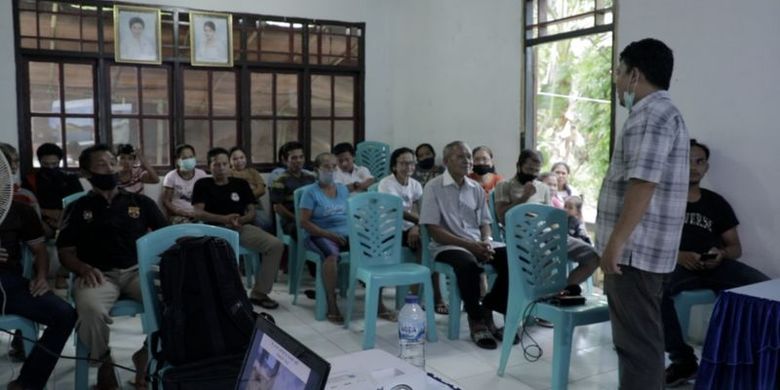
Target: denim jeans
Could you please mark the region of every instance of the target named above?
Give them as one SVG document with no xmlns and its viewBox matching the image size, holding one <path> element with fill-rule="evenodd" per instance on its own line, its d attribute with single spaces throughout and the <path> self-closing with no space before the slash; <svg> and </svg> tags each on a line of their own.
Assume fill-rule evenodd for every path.
<svg viewBox="0 0 780 390">
<path fill-rule="evenodd" d="M 18 315 L 47 326 L 41 337 L 24 363 L 17 381 L 26 388 L 42 389 L 48 380 L 58 360 L 58 356 L 53 356 L 45 351 L 42 347 L 56 354 L 60 354 L 73 329 L 77 318 L 76 311 L 70 305 L 50 291 L 40 297 L 33 297 L 29 291 L 29 280 L 15 273 L 0 270 L 0 280 L 6 295 L 6 304 L 5 313 Z"/>
<path fill-rule="evenodd" d="M 662 301 L 662 316 L 664 329 L 665 349 L 673 363 L 682 364 L 696 362 L 696 358 L 693 348 L 685 343 L 684 337 L 674 305 L 673 297 L 683 291 L 698 289 L 709 289 L 719 292 L 723 290 L 768 280 L 770 279 L 759 271 L 743 263 L 733 260 L 723 260 L 718 267 L 707 270 L 692 271 L 678 265 L 672 273 L 667 275 L 664 285 L 664 293 Z"/>
</svg>

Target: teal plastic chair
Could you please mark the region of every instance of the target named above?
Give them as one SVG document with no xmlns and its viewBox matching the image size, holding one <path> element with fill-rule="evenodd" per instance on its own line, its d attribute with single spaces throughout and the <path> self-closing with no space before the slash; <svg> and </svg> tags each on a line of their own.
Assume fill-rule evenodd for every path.
<svg viewBox="0 0 780 390">
<path fill-rule="evenodd" d="M 363 349 L 372 349 L 375 343 L 376 323 L 380 287 L 419 284 L 424 285 L 424 297 L 427 308 L 434 308 L 434 303 L 430 269 L 423 265 L 403 262 L 401 248 L 403 216 L 403 201 L 397 196 L 381 193 L 364 193 L 349 198 L 349 213 L 350 269 L 347 307 L 344 327 L 348 329 L 350 324 L 358 281 L 362 281 L 366 287 L 365 308 L 364 312 L 365 326 L 363 338 Z M 435 322 L 435 314 L 433 310 L 427 310 L 427 339 L 431 342 L 437 341 Z"/>
<path fill-rule="evenodd" d="M 688 340 L 690 331 L 690 314 L 692 307 L 698 305 L 711 304 L 715 302 L 717 296 L 713 290 L 705 289 L 698 289 L 696 290 L 682 291 L 682 292 L 673 297 L 675 308 L 683 335 L 684 339 Z"/>
<path fill-rule="evenodd" d="M 74 193 L 63 198 L 62 200 L 63 210 L 67 208 L 68 205 L 72 203 L 76 200 L 82 197 L 88 193 L 88 191 L 82 191 L 80 192 Z"/>
<path fill-rule="evenodd" d="M 378 190 L 379 180 L 382 178 L 376 178 L 377 181 L 371 185 L 367 188 L 367 192 L 377 192 Z"/>
<path fill-rule="evenodd" d="M 296 240 L 291 235 L 285 234 L 282 225 L 282 220 L 280 214 L 275 214 L 276 233 L 276 237 L 284 243 L 288 247 L 287 260 L 288 284 L 289 294 L 293 294 L 293 292 L 297 290 L 298 284 L 298 278 L 296 273 L 297 267 L 297 247 Z"/>
<path fill-rule="evenodd" d="M 434 261 L 433 257 L 430 251 L 429 246 L 431 239 L 427 227 L 421 224 L 420 227 L 421 243 L 422 257 L 422 264 L 427 267 L 433 272 L 437 272 L 446 278 L 449 314 L 448 315 L 448 330 L 447 337 L 451 340 L 455 340 L 459 339 L 461 314 L 461 298 L 454 270 L 450 265 L 443 263 Z"/>
<path fill-rule="evenodd" d="M 255 273 L 260 272 L 260 264 L 261 258 L 260 254 L 242 246 L 240 246 L 239 251 L 239 257 L 243 257 L 244 261 L 245 286 L 250 289 L 254 286 L 254 277 Z"/>
<path fill-rule="evenodd" d="M 34 346 L 34 342 L 30 341 L 38 339 L 39 328 L 38 324 L 33 321 L 21 316 L 12 314 L 0 315 L 0 328 L 8 330 L 19 330 L 24 338 L 23 345 L 25 356 L 29 356 Z M 23 244 L 21 264 L 23 268 L 22 275 L 26 278 L 30 279 L 33 275 L 32 269 L 33 263 L 32 254 L 27 246 Z"/>
<path fill-rule="evenodd" d="M 297 256 L 295 276 L 296 279 L 293 294 L 293 305 L 297 305 L 299 286 L 303 274 L 305 261 L 311 262 L 315 264 L 315 320 L 322 321 L 326 318 L 327 306 L 324 284 L 322 277 L 322 264 L 323 260 L 319 253 L 306 248 L 305 243 L 307 235 L 300 222 L 301 218 L 300 201 L 305 191 L 318 184 L 315 183 L 298 188 L 294 192 L 294 198 L 297 238 L 296 247 L 296 252 Z M 349 259 L 349 252 L 341 252 L 340 257 L 339 268 L 342 268 L 347 262 L 343 260 Z M 339 275 L 340 280 L 346 279 L 340 270 Z M 342 285 L 341 292 L 346 294 L 346 289 Z"/>
<path fill-rule="evenodd" d="M 491 229 L 493 240 L 499 242 L 504 242 L 504 238 L 502 234 L 501 227 L 498 220 L 496 211 L 495 206 L 495 189 L 489 193 L 489 208 L 491 215 L 492 220 L 491 225 Z"/>
<path fill-rule="evenodd" d="M 356 151 L 355 161 L 357 165 L 364 166 L 368 168 L 372 175 L 377 181 L 389 174 L 389 160 L 391 151 L 389 145 L 385 143 L 372 141 L 365 141 L 357 144 Z"/>
<path fill-rule="evenodd" d="M 187 236 L 210 236 L 222 238 L 228 242 L 238 259 L 239 249 L 239 236 L 236 231 L 206 224 L 179 224 L 170 226 L 148 233 L 136 241 L 139 267 L 139 276 L 143 301 L 143 306 L 147 308 L 143 313 L 142 317 L 144 333 L 149 337 L 159 329 L 161 310 L 158 294 L 159 287 L 154 285 L 157 278 L 158 280 L 160 255 L 175 243 L 177 239 Z M 147 344 L 150 351 L 148 367 L 156 367 L 156 362 L 153 357 L 152 343 Z"/>
<path fill-rule="evenodd" d="M 508 301 L 501 355 L 497 375 L 503 376 L 512 347 L 512 343 L 521 321 L 527 321 L 533 317 L 539 317 L 554 323 L 552 389 L 563 389 L 567 388 L 572 342 L 573 329 L 577 326 L 609 321 L 609 317 L 606 296 L 587 295 L 585 304 L 580 306 L 560 307 L 541 301 L 545 297 L 555 294 L 565 288 L 568 262 L 566 241 L 567 233 L 567 219 L 565 211 L 548 206 L 535 204 L 523 204 L 513 207 L 506 215 L 505 221 L 509 285 Z M 521 318 L 526 308 L 530 308 L 529 317 Z"/>
</svg>

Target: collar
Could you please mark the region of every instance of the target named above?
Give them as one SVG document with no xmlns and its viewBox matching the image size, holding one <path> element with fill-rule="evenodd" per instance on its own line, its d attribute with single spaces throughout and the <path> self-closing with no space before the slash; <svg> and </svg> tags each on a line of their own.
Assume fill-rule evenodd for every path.
<svg viewBox="0 0 780 390">
<path fill-rule="evenodd" d="M 640 109 L 651 102 L 651 101 L 663 99 L 670 99 L 670 96 L 667 90 L 657 90 L 647 95 L 638 102 L 632 107 L 632 112 Z"/>
<path fill-rule="evenodd" d="M 451 175 L 448 170 L 445 170 L 442 174 L 443 178 L 442 183 L 443 186 L 447 186 L 452 185 L 457 186 L 457 184 L 454 180 L 454 179 Z M 467 176 L 464 176 L 464 184 L 469 187 L 474 187 L 479 185 Z"/>
</svg>

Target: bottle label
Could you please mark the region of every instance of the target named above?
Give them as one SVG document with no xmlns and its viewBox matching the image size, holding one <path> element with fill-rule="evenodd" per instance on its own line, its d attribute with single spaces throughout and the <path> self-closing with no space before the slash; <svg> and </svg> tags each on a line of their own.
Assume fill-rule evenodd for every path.
<svg viewBox="0 0 780 390">
<path fill-rule="evenodd" d="M 399 323 L 399 339 L 411 342 L 419 342 L 423 340 L 425 333 L 425 321 L 410 321 L 412 322 Z"/>
</svg>

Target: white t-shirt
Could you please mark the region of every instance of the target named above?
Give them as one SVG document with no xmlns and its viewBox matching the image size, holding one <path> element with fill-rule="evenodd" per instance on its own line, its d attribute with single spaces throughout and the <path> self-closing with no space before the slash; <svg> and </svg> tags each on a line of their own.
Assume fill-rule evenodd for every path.
<svg viewBox="0 0 780 390">
<path fill-rule="evenodd" d="M 357 182 L 363 182 L 368 179 L 373 177 L 368 169 L 368 168 L 356 165 L 353 165 L 353 169 L 351 173 L 345 172 L 338 168 L 334 173 L 334 181 L 341 184 L 348 185 Z"/>
<path fill-rule="evenodd" d="M 163 188 L 173 188 L 172 203 L 175 207 L 187 210 L 192 210 L 193 208 L 191 202 L 193 189 L 195 184 L 199 179 L 210 176 L 201 169 L 195 168 L 193 177 L 188 180 L 183 179 L 176 169 L 166 174 L 163 180 Z"/>
<path fill-rule="evenodd" d="M 378 188 L 378 192 L 392 194 L 400 197 L 403 201 L 404 212 L 410 212 L 414 211 L 415 202 L 419 202 L 423 195 L 423 189 L 420 183 L 416 180 L 412 178 L 408 178 L 408 184 L 405 186 L 398 182 L 395 176 L 391 174 L 382 179 L 379 183 Z M 414 226 L 414 223 L 410 221 L 404 220 L 403 228 L 404 232 Z"/>
</svg>

